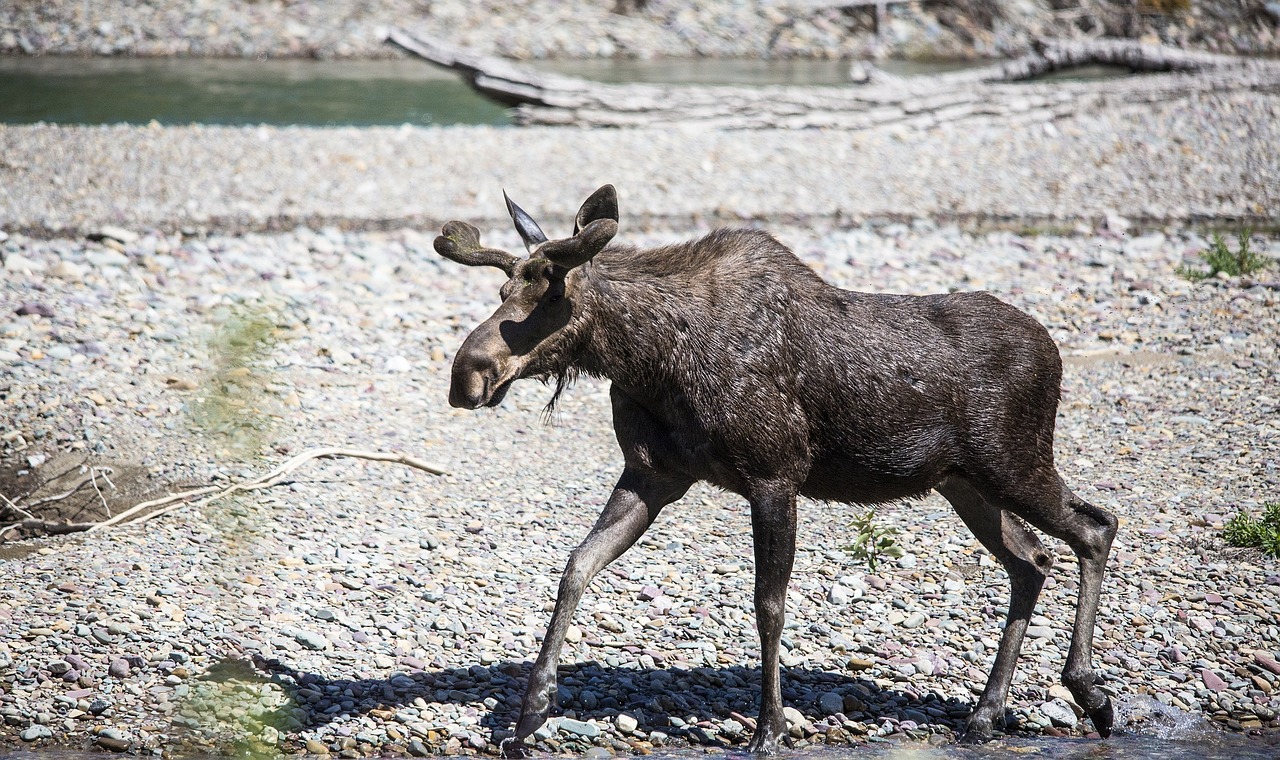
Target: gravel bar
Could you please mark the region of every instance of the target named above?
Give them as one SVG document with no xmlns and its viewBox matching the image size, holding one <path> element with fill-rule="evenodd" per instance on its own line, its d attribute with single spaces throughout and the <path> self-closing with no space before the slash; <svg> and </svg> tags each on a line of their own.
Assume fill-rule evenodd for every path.
<svg viewBox="0 0 1280 760">
<path fill-rule="evenodd" d="M 1257 214 L 1274 221 L 1277 207 L 1275 98 L 1235 95 L 1176 104 L 1148 113 L 1007 129 L 864 134 L 452 129 L 1 128 L 0 444 L 13 494 L 67 460 L 130 474 L 141 491 L 245 480 L 315 446 L 402 451 L 443 465 L 447 476 L 353 458 L 311 462 L 278 486 L 108 531 L 0 543 L 0 747 L 96 747 L 153 754 L 268 748 L 345 757 L 491 753 L 511 728 L 568 551 L 588 530 L 620 470 L 605 384 L 581 380 L 544 422 L 550 389 L 525 381 L 497 409 L 470 413 L 447 407 L 449 362 L 468 330 L 496 306 L 500 274 L 443 262 L 431 249 L 435 221 L 455 217 L 477 222 L 487 244 L 517 250 L 519 240 L 499 218 L 504 186 L 555 235 L 598 182 L 616 182 L 622 201 L 622 241 L 649 245 L 690 238 L 727 217 L 766 227 L 829 280 L 850 289 L 919 293 L 985 288 L 1042 320 L 1060 346 L 1066 363 L 1057 439 L 1058 465 L 1075 491 L 1122 518 L 1099 615 L 1096 661 L 1125 728 L 1163 722 L 1251 734 L 1275 730 L 1280 703 L 1280 570 L 1273 559 L 1222 545 L 1221 526 L 1240 509 L 1256 514 L 1280 492 L 1280 293 L 1272 283 L 1220 277 L 1194 284 L 1174 274 L 1209 242 L 1185 223 Z M 938 496 L 880 510 L 907 555 L 870 571 L 846 552 L 854 508 L 805 501 L 785 639 L 783 693 L 798 745 L 949 742 L 965 720 L 993 658 L 1008 592 L 1007 578 Z M 748 512 L 737 497 L 697 486 L 590 587 L 562 657 L 558 717 L 537 735 L 542 750 L 602 756 L 672 747 L 745 746 L 759 688 Z M 1057 679 L 1065 660 L 1076 581 L 1071 553 L 1049 540 L 1057 556 L 1010 695 L 1009 733 L 1078 736 L 1087 730 Z M 966 214 L 1087 224 L 1077 232 L 972 231 L 945 219 Z M 1280 260 L 1280 239 L 1256 234 L 1253 247 Z"/>
<path fill-rule="evenodd" d="M 597 130 L 473 127 L 321 128 L 0 126 L 0 219 L 5 229 L 41 234 L 84 233 L 103 223 L 169 230 L 193 227 L 224 231 L 320 226 L 433 227 L 452 218 L 498 220 L 502 189 L 538 208 L 543 218 L 570 218 L 580 199 L 606 181 L 616 184 L 634 220 L 754 219 L 831 217 L 854 223 L 869 218 L 987 220 L 1033 225 L 1095 224 L 1111 214 L 1150 224 L 1245 221 L 1261 228 L 1280 224 L 1280 97 L 1249 93 L 1187 99 L 1144 110 L 1119 110 L 1049 123 L 946 126 L 925 130 L 733 132 L 708 129 Z"/>
</svg>

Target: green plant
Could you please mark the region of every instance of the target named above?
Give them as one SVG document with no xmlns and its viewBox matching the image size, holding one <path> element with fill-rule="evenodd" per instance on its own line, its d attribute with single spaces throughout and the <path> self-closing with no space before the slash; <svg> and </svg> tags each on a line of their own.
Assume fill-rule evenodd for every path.
<svg viewBox="0 0 1280 760">
<path fill-rule="evenodd" d="M 1222 532 L 1223 539 L 1231 546 L 1260 549 L 1263 553 L 1276 558 L 1280 558 L 1280 502 L 1272 502 L 1265 505 L 1261 519 L 1255 519 L 1246 512 L 1242 511 L 1226 523 Z"/>
<path fill-rule="evenodd" d="M 866 563 L 869 570 L 875 573 L 881 557 L 898 558 L 905 555 L 905 550 L 897 544 L 894 535 L 898 532 L 896 528 L 877 526 L 875 520 L 877 510 L 873 508 L 852 520 L 850 525 L 856 532 L 853 542 L 844 548 L 853 559 Z"/>
<path fill-rule="evenodd" d="M 1220 272 L 1233 276 L 1248 275 L 1259 271 L 1269 266 L 1270 261 L 1250 247 L 1251 230 L 1245 230 L 1237 233 L 1237 251 L 1231 251 L 1221 234 L 1213 233 L 1209 247 L 1199 253 L 1208 268 L 1208 272 L 1196 266 L 1180 266 L 1175 270 L 1177 274 L 1191 281 L 1198 281 L 1214 277 Z"/>
</svg>

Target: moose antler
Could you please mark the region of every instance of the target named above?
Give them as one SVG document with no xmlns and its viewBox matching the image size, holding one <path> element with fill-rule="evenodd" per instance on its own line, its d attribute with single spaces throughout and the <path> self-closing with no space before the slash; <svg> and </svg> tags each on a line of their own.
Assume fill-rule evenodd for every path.
<svg viewBox="0 0 1280 760">
<path fill-rule="evenodd" d="M 442 256 L 467 266 L 493 266 L 502 270 L 510 277 L 518 258 L 500 250 L 482 247 L 479 241 L 479 229 L 467 223 L 458 221 L 450 221 L 443 226 L 441 235 L 434 240 L 434 248 Z"/>
</svg>

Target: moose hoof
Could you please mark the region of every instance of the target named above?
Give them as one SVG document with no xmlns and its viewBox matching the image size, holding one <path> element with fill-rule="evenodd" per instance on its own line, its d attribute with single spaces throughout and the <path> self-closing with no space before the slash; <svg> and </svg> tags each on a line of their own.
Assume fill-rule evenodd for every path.
<svg viewBox="0 0 1280 760">
<path fill-rule="evenodd" d="M 1113 704 L 1111 698 L 1107 697 L 1102 706 L 1097 709 L 1090 712 L 1089 716 L 1101 738 L 1107 738 L 1112 735 L 1115 715 Z"/>
<path fill-rule="evenodd" d="M 993 731 L 989 728 L 984 730 L 974 727 L 968 727 L 957 740 L 959 744 L 971 746 L 984 744 L 990 742 L 993 738 Z"/>
<path fill-rule="evenodd" d="M 532 753 L 521 738 L 515 737 L 508 737 L 499 744 L 500 753 L 502 757 L 510 759 L 522 758 L 526 758 L 530 757 Z"/>
<path fill-rule="evenodd" d="M 779 740 L 776 736 L 763 734 L 757 734 L 751 741 L 748 746 L 748 752 L 760 756 L 775 756 L 781 753 L 781 746 Z"/>
<path fill-rule="evenodd" d="M 958 739 L 958 743 L 965 745 L 980 745 L 991 741 L 994 735 L 993 722 L 990 718 L 975 716 L 968 721 L 964 730 Z"/>
</svg>

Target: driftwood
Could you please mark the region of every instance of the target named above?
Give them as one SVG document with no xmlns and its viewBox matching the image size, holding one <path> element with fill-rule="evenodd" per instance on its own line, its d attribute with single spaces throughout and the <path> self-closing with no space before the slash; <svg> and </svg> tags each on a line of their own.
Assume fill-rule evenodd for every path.
<svg viewBox="0 0 1280 760">
<path fill-rule="evenodd" d="M 191 505 L 204 506 L 214 501 L 234 494 L 271 487 L 280 483 L 307 461 L 323 458 L 350 458 L 401 464 L 437 475 L 445 475 L 445 469 L 406 454 L 327 447 L 308 450 L 294 457 L 261 476 L 229 485 L 196 487 L 137 504 L 117 514 L 99 522 L 62 522 L 40 519 L 31 513 L 31 508 L 68 496 L 81 486 L 59 496 L 41 500 L 25 508 L 0 494 L 0 499 L 9 510 L 24 518 L 0 528 L 0 541 L 10 532 L 17 530 L 29 530 L 51 535 L 102 530 L 122 523 L 147 521 Z M 98 472 L 97 477 L 105 477 L 104 473 Z"/>
<path fill-rule="evenodd" d="M 1043 121 L 1115 105 L 1133 105 L 1171 100 L 1197 93 L 1248 89 L 1280 92 L 1280 63 L 1191 52 L 1121 40 L 1043 41 L 1027 56 L 991 67 L 934 76 L 895 77 L 865 64 L 855 64 L 863 83 L 846 86 L 686 86 L 643 84 L 609 84 L 542 72 L 530 66 L 468 51 L 438 40 L 429 40 L 393 29 L 388 40 L 437 65 L 458 71 L 477 92 L 513 108 L 517 124 L 631 127 L 693 122 L 723 128 L 825 128 L 859 129 L 891 124 L 925 128 L 944 123 L 976 120 Z M 1086 64 L 1108 64 L 1161 73 L 1090 81 L 1029 82 L 1024 80 Z"/>
</svg>

